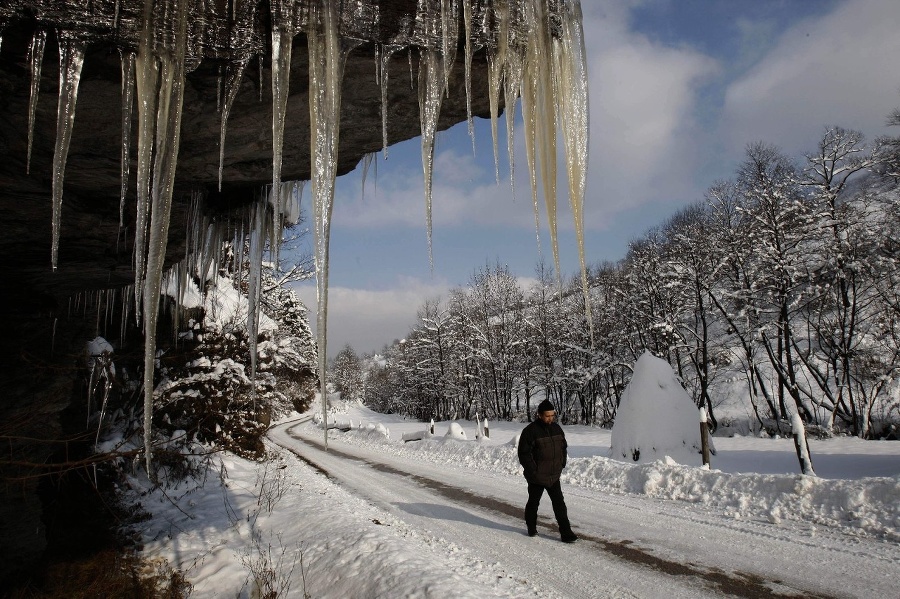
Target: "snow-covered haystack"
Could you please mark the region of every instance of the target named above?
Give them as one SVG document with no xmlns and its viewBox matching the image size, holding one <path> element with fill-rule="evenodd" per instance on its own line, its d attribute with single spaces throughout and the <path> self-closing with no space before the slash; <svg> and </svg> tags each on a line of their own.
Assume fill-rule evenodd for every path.
<svg viewBox="0 0 900 599">
<path fill-rule="evenodd" d="M 642 463 L 652 462 L 667 456 L 680 463 L 688 465 L 699 465 L 702 461 L 698 410 L 678 380 L 670 365 L 665 361 L 646 352 L 636 361 L 633 376 L 622 397 L 611 433 L 610 457 L 617 460 Z"/>
<path fill-rule="evenodd" d="M 468 440 L 465 432 L 460 425 L 456 422 L 451 422 L 445 435 L 446 438 L 461 440 Z"/>
</svg>

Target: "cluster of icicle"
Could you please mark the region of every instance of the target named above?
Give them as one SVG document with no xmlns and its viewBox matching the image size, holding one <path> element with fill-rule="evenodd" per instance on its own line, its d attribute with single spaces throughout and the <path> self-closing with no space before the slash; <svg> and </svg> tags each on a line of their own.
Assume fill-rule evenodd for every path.
<svg viewBox="0 0 900 599">
<path fill-rule="evenodd" d="M 497 125 L 502 90 L 506 110 L 509 162 L 512 166 L 515 106 L 520 99 L 537 231 L 539 221 L 538 197 L 543 195 L 552 241 L 554 260 L 559 274 L 556 213 L 557 197 L 557 130 L 562 131 L 570 201 L 575 220 L 586 306 L 589 311 L 583 243 L 582 206 L 585 190 L 588 143 L 588 90 L 579 0 L 418 0 L 415 14 L 387 24 L 389 2 L 318 0 L 269 0 L 273 119 L 272 186 L 250 220 L 250 332 L 252 369 L 255 374 L 260 268 L 266 240 L 262 231 L 269 226 L 269 248 L 276 256 L 286 204 L 280 177 L 293 36 L 304 31 L 308 43 L 311 173 L 318 308 L 317 320 L 318 368 L 324 398 L 328 285 L 328 249 L 340 127 L 342 72 L 345 57 L 363 42 L 375 42 L 375 73 L 381 87 L 383 147 L 387 149 L 387 91 L 391 57 L 405 49 L 408 53 L 411 79 L 415 56 L 417 61 L 428 253 L 431 260 L 432 174 L 435 136 L 443 97 L 456 92 L 448 85 L 462 37 L 469 132 L 473 132 L 471 109 L 471 63 L 475 52 L 486 51 L 489 67 L 489 89 L 495 165 L 499 184 Z M 147 471 L 151 473 L 151 418 L 158 309 L 178 153 L 185 75 L 207 57 L 223 62 L 224 90 L 221 100 L 220 187 L 227 120 L 248 63 L 266 52 L 264 17 L 258 13 L 266 5 L 255 0 L 94 0 L 86 3 L 63 0 L 13 0 L 0 7 L 0 29 L 19 18 L 35 17 L 38 24 L 29 52 L 33 83 L 29 119 L 29 156 L 47 29 L 56 29 L 61 54 L 56 145 L 53 164 L 51 265 L 56 270 L 66 157 L 73 127 L 79 80 L 87 43 L 118 44 L 122 63 L 122 174 L 120 220 L 129 185 L 130 127 L 136 98 L 138 132 L 137 149 L 134 306 L 145 330 L 145 450 Z M 215 245 L 205 245 L 198 250 L 207 262 Z"/>
</svg>

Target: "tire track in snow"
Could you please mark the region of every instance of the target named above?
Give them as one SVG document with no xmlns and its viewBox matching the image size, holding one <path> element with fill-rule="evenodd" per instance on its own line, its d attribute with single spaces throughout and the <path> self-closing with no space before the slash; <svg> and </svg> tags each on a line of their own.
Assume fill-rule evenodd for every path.
<svg viewBox="0 0 900 599">
<path fill-rule="evenodd" d="M 775 597 L 802 597 L 827 599 L 831 596 L 785 585 L 782 581 L 768 580 L 758 575 L 736 571 L 728 572 L 715 568 L 705 568 L 696 564 L 677 561 L 656 555 L 628 540 L 614 540 L 579 532 L 581 545 L 636 566 L 685 580 L 692 579 L 717 593 L 751 599 Z M 441 482 L 432 478 L 404 471 L 386 464 L 329 447 L 326 453 L 363 464 L 385 474 L 409 479 L 451 501 L 487 510 L 518 521 L 522 520 L 522 507 Z M 278 443 L 315 469 L 332 479 L 341 482 L 339 477 L 334 477 L 323 467 L 307 456 L 303 456 L 293 447 Z M 293 433 L 291 427 L 285 431 L 290 437 L 321 451 L 326 451 L 322 443 Z M 544 528 L 558 534 L 558 527 L 547 518 L 542 516 L 538 519 Z"/>
</svg>

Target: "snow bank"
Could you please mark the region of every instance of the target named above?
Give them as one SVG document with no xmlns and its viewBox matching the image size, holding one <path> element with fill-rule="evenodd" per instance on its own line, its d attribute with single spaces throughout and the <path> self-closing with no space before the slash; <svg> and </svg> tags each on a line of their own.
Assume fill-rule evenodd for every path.
<svg viewBox="0 0 900 599">
<path fill-rule="evenodd" d="M 570 459 L 563 477 L 563 482 L 615 493 L 634 493 L 656 498 L 703 504 L 718 508 L 736 519 L 759 518 L 778 524 L 782 520 L 804 521 L 817 525 L 855 529 L 859 532 L 892 541 L 900 541 L 900 503 L 900 477 L 851 480 L 824 479 L 800 474 L 789 475 L 734 474 L 681 465 L 670 459 L 662 459 L 649 464 L 627 465 L 602 457 Z"/>
</svg>

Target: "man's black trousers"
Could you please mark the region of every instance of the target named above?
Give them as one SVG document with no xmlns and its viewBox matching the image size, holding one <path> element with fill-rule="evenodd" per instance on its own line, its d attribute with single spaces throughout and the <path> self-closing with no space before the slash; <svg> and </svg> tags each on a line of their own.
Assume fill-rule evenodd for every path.
<svg viewBox="0 0 900 599">
<path fill-rule="evenodd" d="M 553 485 L 546 487 L 542 485 L 528 482 L 528 499 L 525 509 L 525 521 L 530 533 L 536 529 L 538 510 L 539 504 L 545 489 L 551 500 L 554 513 L 561 534 L 571 532 L 571 528 L 567 513 L 567 509 L 561 488 L 560 480 L 557 480 Z"/>
</svg>

